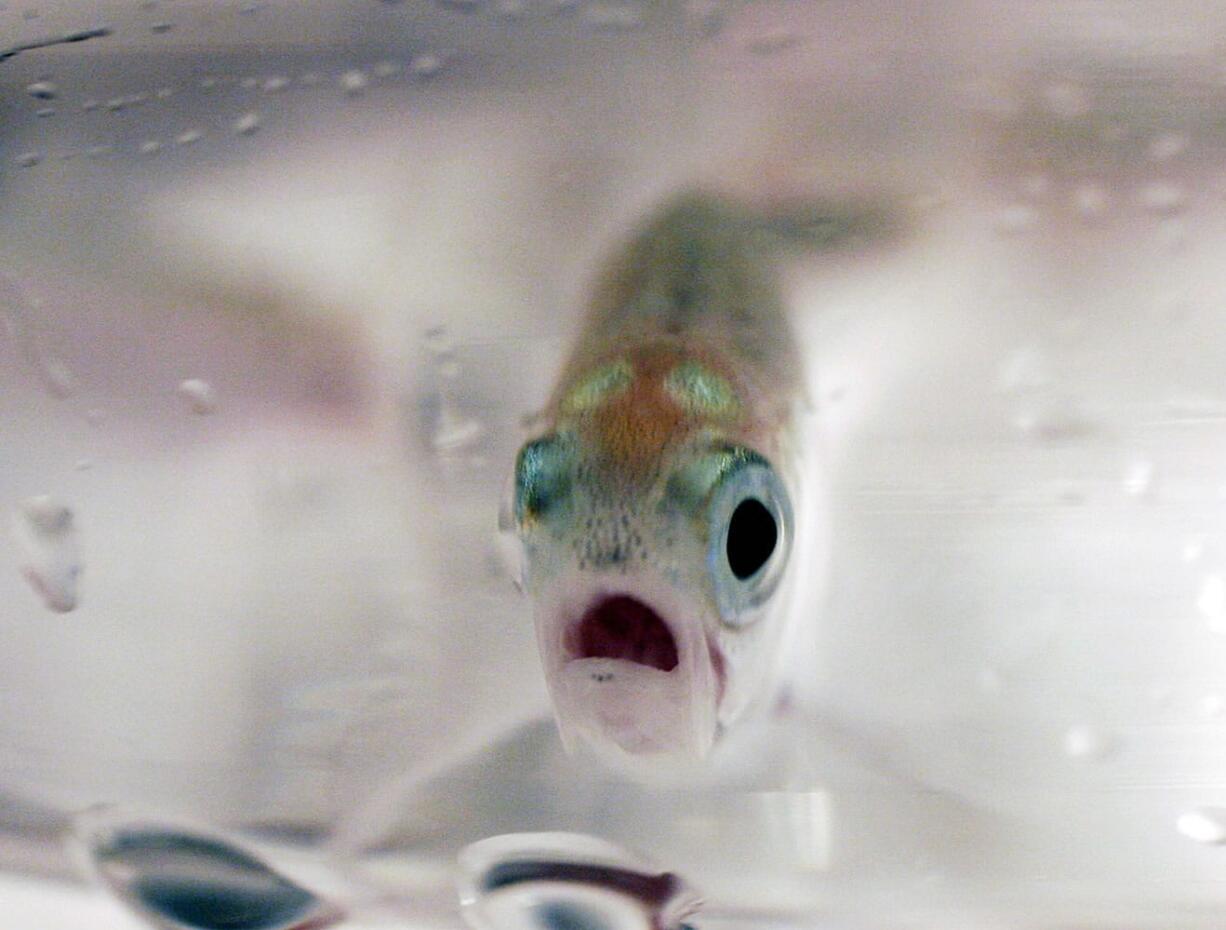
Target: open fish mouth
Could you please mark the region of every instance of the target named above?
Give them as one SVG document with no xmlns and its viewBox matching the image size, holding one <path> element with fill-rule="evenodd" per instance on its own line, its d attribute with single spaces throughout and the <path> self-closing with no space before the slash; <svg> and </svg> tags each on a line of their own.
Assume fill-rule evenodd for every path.
<svg viewBox="0 0 1226 930">
<path fill-rule="evenodd" d="M 701 615 L 687 597 L 650 577 L 636 577 L 610 590 L 601 579 L 580 575 L 538 603 L 537 626 L 539 645 L 560 734 L 569 750 L 582 743 L 613 762 L 705 758 L 714 742 L 718 709 L 724 686 L 722 657 L 709 641 Z"/>
<path fill-rule="evenodd" d="M 596 601 L 566 630 L 565 649 L 570 659 L 615 659 L 645 666 L 665 672 L 672 672 L 678 666 L 678 648 L 676 639 L 670 627 L 651 606 L 632 596 L 623 594 L 604 597 Z"/>
</svg>

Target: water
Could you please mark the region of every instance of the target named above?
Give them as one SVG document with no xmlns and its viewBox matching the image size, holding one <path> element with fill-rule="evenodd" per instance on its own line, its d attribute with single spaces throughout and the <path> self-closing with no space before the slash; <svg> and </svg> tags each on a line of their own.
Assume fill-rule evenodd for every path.
<svg viewBox="0 0 1226 930">
<path fill-rule="evenodd" d="M 133 915 L 63 847 L 77 813 L 104 802 L 253 851 L 296 888 L 344 908 L 350 925 L 462 927 L 455 863 L 464 847 L 505 833 L 580 832 L 638 853 L 703 894 L 693 926 L 1217 928 L 1226 898 L 1222 811 L 1226 806 L 1226 578 L 1222 276 L 1226 16 L 1211 2 L 1008 4 L 475 2 L 175 3 L 0 4 L 0 507 L 0 901 L 24 926 L 132 926 Z M 496 532 L 510 461 L 552 383 L 597 259 L 620 232 L 670 192 L 700 181 L 760 199 L 880 190 L 907 204 L 917 231 L 900 247 L 798 261 L 786 280 L 815 377 L 830 498 L 830 596 L 813 617 L 821 652 L 811 674 L 819 709 L 748 733 L 719 777 L 643 786 L 563 751 L 550 718 L 526 604 L 511 582 L 517 555 Z M 510 923 L 617 926 L 641 913 L 596 891 L 572 908 L 501 912 Z"/>
</svg>

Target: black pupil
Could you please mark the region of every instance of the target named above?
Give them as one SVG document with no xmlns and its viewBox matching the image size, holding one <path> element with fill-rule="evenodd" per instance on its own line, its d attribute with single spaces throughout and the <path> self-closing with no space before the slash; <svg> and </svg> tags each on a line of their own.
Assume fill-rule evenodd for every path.
<svg viewBox="0 0 1226 930">
<path fill-rule="evenodd" d="M 726 552 L 729 565 L 734 575 L 741 580 L 749 578 L 765 564 L 775 549 L 778 537 L 778 529 L 774 517 L 762 502 L 753 498 L 747 498 L 738 505 L 733 513 L 729 527 L 726 546 Z"/>
</svg>

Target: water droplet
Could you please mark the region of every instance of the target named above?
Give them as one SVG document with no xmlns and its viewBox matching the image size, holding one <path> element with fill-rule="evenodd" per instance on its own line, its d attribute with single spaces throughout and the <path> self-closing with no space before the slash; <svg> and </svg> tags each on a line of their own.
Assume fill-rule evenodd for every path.
<svg viewBox="0 0 1226 930">
<path fill-rule="evenodd" d="M 78 583 L 82 568 L 74 516 L 71 509 L 47 495 L 27 499 L 19 507 L 13 524 L 14 536 L 21 554 L 20 571 L 48 608 L 61 613 L 73 610 L 79 604 Z"/>
<path fill-rule="evenodd" d="M 1155 682 L 1148 688 L 1147 695 L 1150 701 L 1156 706 L 1160 708 L 1164 708 L 1169 707 L 1173 700 L 1174 696 L 1174 690 L 1167 682 Z"/>
<path fill-rule="evenodd" d="M 344 93 L 350 96 L 357 96 L 363 94 L 369 85 L 369 80 L 366 74 L 359 70 L 354 69 L 343 73 L 339 79 L 339 83 Z"/>
<path fill-rule="evenodd" d="M 1162 220 L 1158 227 L 1157 234 L 1158 243 L 1165 250 L 1169 252 L 1179 252 L 1187 245 L 1188 239 L 1187 227 L 1181 219 L 1176 217 L 1169 217 Z"/>
<path fill-rule="evenodd" d="M 260 115 L 256 112 L 252 111 L 244 114 L 233 122 L 233 129 L 236 134 L 247 136 L 254 134 L 261 126 L 262 121 Z"/>
<path fill-rule="evenodd" d="M 612 844 L 595 838 L 576 834 L 552 833 L 548 834 L 515 834 L 490 838 L 466 847 L 459 856 L 460 874 L 458 881 L 463 917 L 476 930 L 678 930 L 701 906 L 701 897 L 679 877 Z"/>
<path fill-rule="evenodd" d="M 160 151 L 162 147 L 162 143 L 157 140 L 148 140 L 139 145 L 139 152 L 143 155 L 150 155 L 155 154 Z"/>
<path fill-rule="evenodd" d="M 282 76 L 273 76 L 266 79 L 263 84 L 263 91 L 267 93 L 278 93 L 286 89 L 290 84 L 289 78 Z"/>
<path fill-rule="evenodd" d="M 1180 133 L 1165 133 L 1154 138 L 1149 144 L 1148 151 L 1149 158 L 1157 163 L 1167 161 L 1183 153 L 1188 147 L 1190 139 L 1187 135 Z"/>
<path fill-rule="evenodd" d="M 1024 196 L 1034 200 L 1040 200 L 1047 196 L 1051 188 L 1051 180 L 1046 174 L 1036 173 L 1023 178 L 1019 185 Z"/>
<path fill-rule="evenodd" d="M 1110 197 L 1105 187 L 1097 182 L 1085 182 L 1074 189 L 1071 196 L 1073 206 L 1082 219 L 1088 222 L 1098 219 L 1106 212 L 1110 204 Z"/>
<path fill-rule="evenodd" d="M 1069 728 L 1065 733 L 1063 743 L 1065 754 L 1070 758 L 1087 761 L 1100 761 L 1108 757 L 1116 749 L 1117 739 L 1110 733 L 1089 725 L 1077 725 Z"/>
<path fill-rule="evenodd" d="M 306 927 L 323 928 L 343 918 L 339 910 L 269 867 L 261 859 L 228 840 L 194 830 L 133 819 L 127 820 L 104 809 L 83 814 L 76 823 L 77 840 L 98 880 L 144 920 L 169 930 L 289 930 Z"/>
<path fill-rule="evenodd" d="M 424 53 L 411 58 L 410 69 L 414 75 L 420 78 L 432 77 L 440 72 L 444 64 L 441 57 L 432 53 Z"/>
<path fill-rule="evenodd" d="M 1214 807 L 1203 807 L 1181 814 L 1176 822 L 1176 829 L 1184 836 L 1201 844 L 1216 845 L 1226 842 L 1226 809 Z"/>
<path fill-rule="evenodd" d="M 28 85 L 26 90 L 29 95 L 37 99 L 44 100 L 51 100 L 56 98 L 58 94 L 58 88 L 56 84 L 50 81 L 43 80 L 34 82 Z"/>
<path fill-rule="evenodd" d="M 1138 205 L 1149 212 L 1158 213 L 1176 213 L 1185 207 L 1187 198 L 1183 187 L 1172 181 L 1155 181 L 1145 185 L 1138 190 L 1136 197 Z"/>
<path fill-rule="evenodd" d="M 1094 423 L 1070 404 L 1054 400 L 1044 403 L 1034 403 L 1022 407 L 1015 416 L 1014 422 L 1018 429 L 1030 438 L 1046 442 L 1064 442 L 1082 439 L 1093 434 L 1095 428 Z"/>
<path fill-rule="evenodd" d="M 496 5 L 496 11 L 498 15 L 505 19 L 519 19 L 525 17 L 528 12 L 528 8 L 526 0 L 497 0 Z"/>
<path fill-rule="evenodd" d="M 1127 465 L 1122 481 L 1123 490 L 1129 497 L 1151 499 L 1155 492 L 1155 468 L 1153 462 L 1146 459 L 1136 459 Z"/>
<path fill-rule="evenodd" d="M 1043 89 L 1043 98 L 1047 111 L 1065 120 L 1072 120 L 1083 116 L 1090 111 L 1090 99 L 1085 90 L 1075 83 L 1064 81 L 1050 84 Z"/>
<path fill-rule="evenodd" d="M 207 382 L 200 379 L 186 379 L 178 385 L 177 391 L 187 402 L 191 411 L 196 414 L 205 415 L 215 412 L 217 407 L 217 402 L 214 388 Z"/>
<path fill-rule="evenodd" d="M 45 156 L 43 152 L 30 151 L 17 156 L 16 163 L 20 168 L 30 168 L 36 166 L 42 162 Z"/>
<path fill-rule="evenodd" d="M 178 134 L 175 138 L 176 145 L 184 146 L 192 144 L 200 140 L 203 135 L 202 131 L 198 129 L 190 129 Z"/>
<path fill-rule="evenodd" d="M 976 675 L 976 682 L 978 689 L 986 694 L 997 695 L 1003 692 L 1005 685 L 1005 679 L 1000 670 L 994 667 L 989 666 L 979 669 Z"/>
<path fill-rule="evenodd" d="M 1210 572 L 1203 576 L 1195 607 L 1205 619 L 1210 630 L 1216 633 L 1226 633 L 1226 576 L 1219 572 Z"/>
<path fill-rule="evenodd" d="M 1017 235 L 1031 231 L 1037 224 L 1039 214 L 1035 208 L 1026 204 L 1018 203 L 1007 207 L 998 214 L 994 224 L 997 231 L 1004 235 Z"/>
<path fill-rule="evenodd" d="M 624 4 L 597 2 L 583 9 L 582 18 L 585 24 L 596 31 L 611 32 L 628 32 L 641 28 L 644 23 L 643 13 L 638 7 Z"/>
<path fill-rule="evenodd" d="M 1000 391 L 1007 393 L 1021 393 L 1046 388 L 1052 381 L 1050 364 L 1045 354 L 1038 347 L 1026 346 L 1012 353 L 1000 366 L 997 376 L 997 386 Z"/>
<path fill-rule="evenodd" d="M 1204 557 L 1207 545 L 1207 539 L 1203 536 L 1195 536 L 1186 541 L 1181 551 L 1181 557 L 1184 562 L 1191 563 L 1198 561 Z"/>
<path fill-rule="evenodd" d="M 771 56 L 796 47 L 800 44 L 801 37 L 794 32 L 782 29 L 777 29 L 760 34 L 748 40 L 745 45 L 746 50 L 751 54 L 763 57 Z"/>
</svg>

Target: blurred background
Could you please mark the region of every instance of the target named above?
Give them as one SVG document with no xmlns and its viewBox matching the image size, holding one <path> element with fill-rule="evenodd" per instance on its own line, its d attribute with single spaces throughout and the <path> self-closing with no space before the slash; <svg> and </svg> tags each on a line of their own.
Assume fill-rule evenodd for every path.
<svg viewBox="0 0 1226 930">
<path fill-rule="evenodd" d="M 338 881 L 395 904 L 372 921 L 458 927 L 448 868 L 461 845 L 507 830 L 558 828 L 595 833 L 648 852 L 707 892 L 707 922 L 821 927 L 1218 928 L 1226 901 L 1226 283 L 1226 8 L 1211 2 L 898 3 L 788 0 L 253 0 L 6 3 L 0 3 L 0 556 L 0 907 L 23 927 L 140 926 L 85 882 L 65 838 L 74 813 L 99 802 L 191 818 L 333 863 Z M 670 191 L 704 182 L 756 198 L 887 191 L 915 216 L 916 234 L 890 254 L 805 261 L 787 275 L 821 410 L 832 504 L 832 591 L 819 612 L 818 693 L 845 733 L 803 788 L 646 790 L 564 756 L 551 725 L 526 603 L 511 586 L 494 522 L 511 460 L 577 326 L 587 282 L 608 245 Z"/>
</svg>

